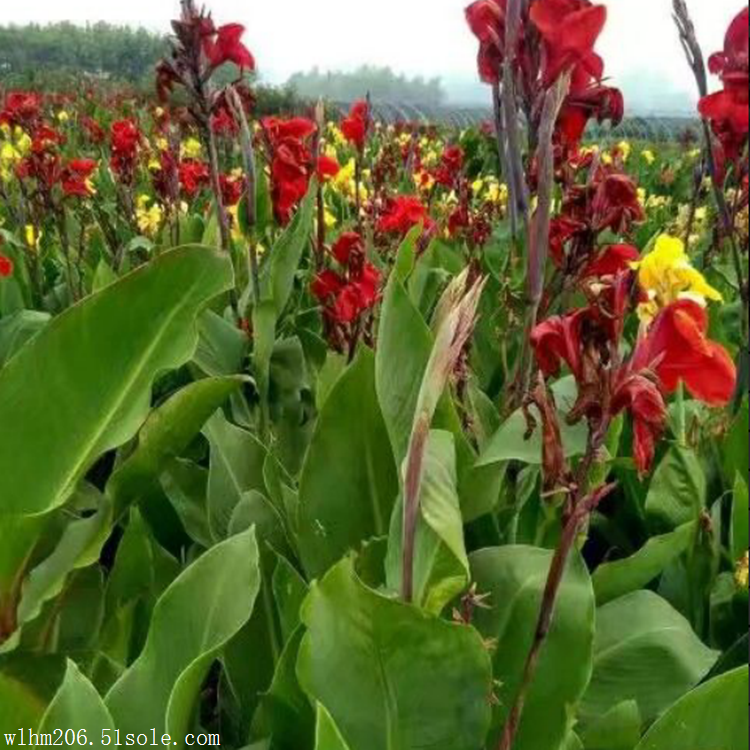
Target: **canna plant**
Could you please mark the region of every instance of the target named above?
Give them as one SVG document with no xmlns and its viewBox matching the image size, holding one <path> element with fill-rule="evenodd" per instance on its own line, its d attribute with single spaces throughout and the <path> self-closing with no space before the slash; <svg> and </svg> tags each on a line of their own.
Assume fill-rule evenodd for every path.
<svg viewBox="0 0 750 750">
<path fill-rule="evenodd" d="M 747 13 L 738 16 L 710 69 L 723 77 L 724 91 L 701 101 L 707 147 L 659 158 L 651 148 L 592 146 L 584 139 L 590 119 L 621 121 L 625 99 L 606 82 L 595 44 L 606 23 L 606 9 L 587 0 L 477 0 L 465 15 L 480 44 L 479 71 L 495 104 L 493 128 L 462 133 L 421 126 L 384 127 L 365 98 L 338 122 L 327 122 L 322 103 L 313 112 L 257 117 L 247 76 L 256 67 L 238 24 L 216 25 L 208 12 L 184 1 L 169 55 L 157 66 L 157 100 L 9 92 L 0 102 L 0 740 L 19 745 L 34 735 L 96 746 L 205 744 L 257 750 L 741 750 L 747 749 L 748 498 L 746 304 L 747 121 L 738 82 L 747 80 Z M 680 33 L 697 67 L 699 43 L 684 3 L 676 2 Z"/>
</svg>

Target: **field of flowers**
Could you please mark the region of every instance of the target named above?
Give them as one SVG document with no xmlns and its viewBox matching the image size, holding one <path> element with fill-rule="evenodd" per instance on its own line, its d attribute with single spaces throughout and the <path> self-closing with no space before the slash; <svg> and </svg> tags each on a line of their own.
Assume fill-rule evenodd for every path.
<svg viewBox="0 0 750 750">
<path fill-rule="evenodd" d="M 663 144 L 587 140 L 589 123 L 620 123 L 628 110 L 595 48 L 608 14 L 589 0 L 478 0 L 465 9 L 495 119 L 465 131 L 419 123 L 380 124 L 365 97 L 342 119 L 329 117 L 323 101 L 302 112 L 258 119 L 247 76 L 256 66 L 239 24 L 222 25 L 184 0 L 170 49 L 158 64 L 153 98 L 89 88 L 60 93 L 0 90 L 0 745 L 206 746 L 263 750 L 748 750 L 748 9 L 729 19 L 725 48 L 706 58 L 684 0 L 674 0 L 676 27 L 698 85 L 705 136 Z M 219 87 L 213 75 L 232 64 L 238 81 Z"/>
</svg>

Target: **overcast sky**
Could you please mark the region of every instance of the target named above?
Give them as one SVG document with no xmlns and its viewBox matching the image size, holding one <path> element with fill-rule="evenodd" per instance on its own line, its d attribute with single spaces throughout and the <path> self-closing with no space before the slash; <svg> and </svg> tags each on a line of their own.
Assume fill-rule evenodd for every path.
<svg viewBox="0 0 750 750">
<path fill-rule="evenodd" d="M 363 63 L 389 65 L 402 73 L 467 78 L 474 75 L 476 46 L 463 21 L 463 9 L 468 0 L 259 0 L 208 0 L 218 22 L 238 21 L 248 26 L 247 41 L 256 56 L 263 78 L 276 83 L 285 80 L 291 73 L 317 65 L 324 69 L 348 69 Z M 610 20 L 599 47 L 607 63 L 608 74 L 614 79 L 629 79 L 632 88 L 635 76 L 647 83 L 652 78 L 669 81 L 676 90 L 691 91 L 694 87 L 671 18 L 672 0 L 603 0 L 610 8 Z M 166 30 L 179 0 L 128 0 L 96 2 L 89 0 L 0 0 L 0 23 L 71 20 L 80 23 L 99 20 L 147 26 L 155 30 Z M 720 49 L 727 25 L 742 6 L 742 0 L 689 0 L 702 43 L 708 52 Z"/>
</svg>

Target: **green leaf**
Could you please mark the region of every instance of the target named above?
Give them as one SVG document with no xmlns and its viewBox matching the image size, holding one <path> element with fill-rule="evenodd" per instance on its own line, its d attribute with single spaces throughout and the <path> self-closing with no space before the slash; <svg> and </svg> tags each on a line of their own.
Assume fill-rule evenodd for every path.
<svg viewBox="0 0 750 750">
<path fill-rule="evenodd" d="M 650 591 L 640 591 L 621 598 L 598 609 L 593 676 L 580 711 L 587 721 L 604 715 L 625 700 L 636 700 L 643 721 L 649 723 L 676 700 L 697 684 L 708 673 L 719 655 L 705 646 L 692 630 L 688 621 L 665 600 Z"/>
<path fill-rule="evenodd" d="M 302 619 L 308 630 L 301 648 L 297 670 L 303 689 L 330 712 L 347 744 L 359 750 L 415 750 L 430 747 L 445 750 L 477 750 L 485 741 L 490 719 L 489 699 L 492 688 L 490 658 L 478 634 L 471 628 L 440 621 L 415 608 L 383 597 L 365 586 L 356 577 L 351 559 L 337 565 L 320 583 L 314 584 L 303 608 Z"/>
<path fill-rule="evenodd" d="M 158 259 L 58 316 L 0 371 L 0 424 L 14 425 L 14 429 L 0 431 L 0 492 L 2 513 L 39 514 L 63 504 L 99 455 L 132 439 L 148 413 L 152 380 L 159 372 L 178 367 L 190 358 L 197 342 L 193 319 L 206 303 L 231 285 L 231 263 L 204 248 L 190 247 L 162 254 Z"/>
<path fill-rule="evenodd" d="M 299 614 L 301 606 L 308 592 L 308 585 L 297 571 L 286 558 L 279 556 L 273 575 L 272 582 L 274 597 L 277 606 L 283 638 L 287 641 L 300 625 Z"/>
<path fill-rule="evenodd" d="M 741 477 L 746 478 L 750 475 L 750 453 L 748 449 L 748 434 L 750 430 L 750 404 L 746 397 L 722 447 L 722 455 L 724 460 L 725 476 L 729 483 L 733 482 L 738 472 Z"/>
<path fill-rule="evenodd" d="M 747 480 L 738 474 L 735 481 L 733 499 L 732 532 L 732 550 L 734 562 L 740 560 L 747 553 L 750 546 L 750 506 Z"/>
<path fill-rule="evenodd" d="M 531 465 L 541 465 L 543 456 L 542 447 L 542 429 L 538 427 L 529 439 L 525 439 L 528 427 L 523 410 L 518 410 L 509 417 L 490 441 L 477 465 L 484 466 L 515 460 Z M 588 437 L 588 429 L 585 422 L 572 427 L 567 425 L 565 417 L 571 410 L 577 399 L 577 392 L 574 378 L 570 377 L 559 381 L 552 386 L 558 408 L 563 441 L 566 458 L 571 458 L 585 454 Z M 535 406 L 530 409 L 537 418 L 537 423 L 541 426 L 541 419 Z"/>
<path fill-rule="evenodd" d="M 104 735 L 103 730 L 110 730 L 111 737 L 116 727 L 113 719 L 96 689 L 77 667 L 75 663 L 69 660 L 67 664 L 67 669 L 63 683 L 47 709 L 40 726 L 40 733 L 50 733 L 58 730 L 75 732 L 78 738 L 83 729 L 86 736 L 83 744 L 90 742 L 99 747 Z"/>
<path fill-rule="evenodd" d="M 583 735 L 585 750 L 634 750 L 641 737 L 641 727 L 642 723 L 637 702 L 630 699 L 616 706 L 602 717 L 592 722 Z"/>
<path fill-rule="evenodd" d="M 212 377 L 230 376 L 243 372 L 249 346 L 248 337 L 237 326 L 221 317 L 209 309 L 199 317 L 198 321 L 199 337 L 198 345 L 194 355 L 193 361 L 200 371 L 206 375 Z"/>
<path fill-rule="evenodd" d="M 211 416 L 247 379 L 240 377 L 207 378 L 191 384 L 182 389 L 160 407 L 151 413 L 140 432 L 136 449 L 111 477 L 107 487 L 107 494 L 114 499 L 118 516 L 129 503 L 148 494 L 171 459 L 177 457 L 187 449 Z"/>
<path fill-rule="evenodd" d="M 657 722 L 638 746 L 637 750 L 748 750 L 749 743 L 747 727 L 748 711 L 748 666 L 744 667 L 708 682 L 687 695 L 675 705 Z"/>
<path fill-rule="evenodd" d="M 527 699 L 514 750 L 540 750 L 544 748 L 559 748 L 569 731 L 569 717 L 584 694 L 591 672 L 595 606 L 591 581 L 583 561 L 576 555 L 570 562 L 562 583 L 548 639 L 542 651 L 537 673 Z M 494 677 L 500 684 L 494 726 L 497 739 L 521 684 L 524 666 L 534 638 L 543 595 L 553 556 L 551 551 L 529 547 L 510 546 L 481 551 L 469 556 L 479 595 L 487 594 L 490 609 L 477 611 L 476 624 L 483 636 L 498 641 L 494 659 Z"/>
<path fill-rule="evenodd" d="M 429 612 L 437 615 L 466 588 L 470 574 L 463 533 L 463 524 L 457 491 L 457 477 L 454 438 L 449 432 L 431 431 L 424 460 L 424 474 L 420 499 L 420 520 L 417 530 L 414 567 L 415 599 Z M 394 591 L 401 591 L 403 552 L 403 502 L 394 510 L 387 562 L 387 575 L 389 588 Z"/>
<path fill-rule="evenodd" d="M 315 750 L 349 750 L 349 747 L 343 738 L 338 728 L 329 713 L 323 705 L 318 704 L 317 711 L 316 739 L 315 744 Z"/>
<path fill-rule="evenodd" d="M 290 224 L 278 240 L 271 251 L 268 263 L 264 267 L 262 276 L 263 300 L 273 300 L 277 319 L 281 316 L 289 301 L 298 269 L 309 240 L 316 204 L 317 182 L 312 180 L 307 194 Z"/>
<path fill-rule="evenodd" d="M 206 549 L 212 546 L 213 540 L 209 525 L 207 504 L 208 470 L 190 461 L 174 459 L 169 461 L 160 478 L 161 487 L 175 510 L 187 534 L 197 543 Z"/>
<path fill-rule="evenodd" d="M 65 529 L 59 542 L 51 555 L 31 571 L 23 585 L 22 592 L 16 615 L 16 624 L 19 629 L 39 616 L 45 603 L 61 594 L 71 573 L 91 565 L 99 559 L 101 550 L 111 530 L 112 508 L 110 503 L 101 498 L 100 507 L 94 515 L 88 518 L 72 521 Z M 3 644 L 1 651 L 6 651 L 14 647 L 21 631 L 17 630 L 16 637 Z"/>
<path fill-rule="evenodd" d="M 250 618 L 260 586 L 259 560 L 254 531 L 250 530 L 215 546 L 189 567 L 163 594 L 154 611 L 147 641 L 141 655 L 109 692 L 106 703 L 122 732 L 142 732 L 155 728 L 159 735 L 167 731 L 179 742 L 184 738 L 203 682 L 212 663 L 225 646 Z"/>
<path fill-rule="evenodd" d="M 221 412 L 217 412 L 206 424 L 204 432 L 209 442 L 211 451 L 208 485 L 208 510 L 209 524 L 215 540 L 220 540 L 226 538 L 232 515 L 246 493 L 253 490 L 265 493 L 263 469 L 267 454 L 266 450 L 252 434 L 228 422 Z"/>
<path fill-rule="evenodd" d="M 405 284 L 414 269 L 416 258 L 416 248 L 423 231 L 423 227 L 421 223 L 411 229 L 402 242 L 397 252 L 395 264 L 392 272 L 399 281 Z"/>
<path fill-rule="evenodd" d="M 301 476 L 300 488 L 299 545 L 305 568 L 310 577 L 319 577 L 349 551 L 372 537 L 385 535 L 398 490 L 396 469 L 375 392 L 374 355 L 364 348 L 354 363 L 338 381 L 321 412 Z"/>
<path fill-rule="evenodd" d="M 99 262 L 95 271 L 92 283 L 92 292 L 95 293 L 101 291 L 117 281 L 118 277 L 109 264 L 103 257 Z"/>
<path fill-rule="evenodd" d="M 0 738 L 5 739 L 5 733 L 15 733 L 14 744 L 21 742 L 19 732 L 22 727 L 27 731 L 31 729 L 36 731 L 47 707 L 51 701 L 63 679 L 65 668 L 64 658 L 56 657 L 34 657 L 26 655 L 20 656 L 14 655 L 0 659 Z"/>
<path fill-rule="evenodd" d="M 29 310 L 24 310 L 7 317 L 0 318 L 0 369 L 29 341 L 35 337 L 49 322 L 51 317 L 48 313 Z"/>
<path fill-rule="evenodd" d="M 672 529 L 695 520 L 705 507 L 707 489 L 705 473 L 694 451 L 677 446 L 673 446 L 656 469 L 651 482 L 645 505 L 647 514 L 652 518 L 659 528 Z"/>
<path fill-rule="evenodd" d="M 273 745 L 278 750 L 305 750 L 311 748 L 315 717 L 311 704 L 300 687 L 296 673 L 296 665 L 304 632 L 304 628 L 298 628 L 285 647 L 277 666 L 271 686 L 268 691 L 262 698 L 253 726 L 253 732 L 259 736 L 273 736 Z"/>
<path fill-rule="evenodd" d="M 667 534 L 650 538 L 644 547 L 628 558 L 600 565 L 592 576 L 598 605 L 601 605 L 645 587 L 664 572 L 667 567 L 689 549 L 696 535 L 696 522 L 690 522 Z"/>
</svg>

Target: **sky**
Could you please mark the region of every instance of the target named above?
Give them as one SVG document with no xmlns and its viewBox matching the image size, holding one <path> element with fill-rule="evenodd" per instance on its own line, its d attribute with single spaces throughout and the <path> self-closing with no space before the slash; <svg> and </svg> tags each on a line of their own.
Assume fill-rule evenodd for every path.
<svg viewBox="0 0 750 750">
<path fill-rule="evenodd" d="M 246 40 L 257 59 L 262 77 L 273 84 L 283 82 L 294 72 L 317 65 L 323 70 L 351 69 L 365 63 L 391 66 L 394 70 L 411 75 L 438 76 L 445 78 L 450 92 L 453 83 L 467 83 L 475 81 L 476 45 L 463 20 L 463 9 L 468 0 L 379 0 L 375 3 L 363 0 L 208 0 L 217 22 L 241 22 L 247 26 Z M 608 76 L 634 94 L 654 89 L 693 96 L 694 85 L 671 18 L 672 0 L 602 0 L 610 9 L 609 21 L 598 47 L 606 61 Z M 155 30 L 166 30 L 179 5 L 178 0 L 131 0 L 95 3 L 90 0 L 0 0 L 0 23 L 48 22 L 66 20 L 81 23 L 97 20 L 143 26 Z M 689 0 L 701 42 L 708 53 L 720 49 L 726 29 L 744 0 Z"/>
</svg>

